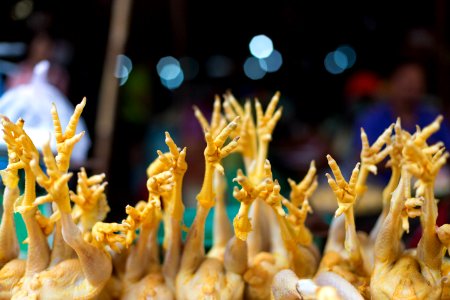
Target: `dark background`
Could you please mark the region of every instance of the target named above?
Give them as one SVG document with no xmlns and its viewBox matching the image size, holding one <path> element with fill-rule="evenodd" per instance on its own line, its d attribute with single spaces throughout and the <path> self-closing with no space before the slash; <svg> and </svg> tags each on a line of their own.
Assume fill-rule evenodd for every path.
<svg viewBox="0 0 450 300">
<path fill-rule="evenodd" d="M 285 110 L 283 119 L 276 130 L 271 156 L 282 176 L 302 175 L 310 158 L 317 158 L 319 166 L 325 162 L 324 153 L 330 149 L 330 137 L 322 125 L 334 118 L 351 118 L 345 93 L 346 82 L 356 71 L 369 70 L 385 78 L 402 55 L 414 56 L 423 62 L 428 71 L 428 92 L 437 96 L 444 105 L 443 114 L 448 108 L 446 101 L 449 95 L 448 6 L 444 0 L 429 1 L 300 1 L 201 1 L 172 0 L 168 1 L 134 1 L 128 40 L 125 53 L 133 61 L 134 69 L 141 69 L 145 75 L 139 81 L 143 91 L 137 100 L 141 107 L 141 119 L 137 120 L 125 113 L 133 95 L 130 85 L 135 73 L 131 72 L 129 82 L 120 88 L 108 188 L 110 202 L 114 212 L 110 218 L 115 218 L 124 205 L 145 197 L 145 167 L 155 155 L 155 149 L 163 144 L 163 130 L 171 130 L 179 146 L 189 145 L 188 160 L 192 177 L 187 181 L 198 187 L 202 172 L 202 152 L 203 142 L 200 129 L 193 118 L 190 106 L 197 104 L 209 115 L 214 94 L 221 94 L 230 88 L 238 99 L 258 96 L 265 104 L 276 90 L 281 91 Z M 30 20 L 37 15 L 44 15 L 50 20 L 45 28 L 53 38 L 68 41 L 74 53 L 67 67 L 70 76 L 69 99 L 75 104 L 86 95 L 88 104 L 83 114 L 95 144 L 94 128 L 99 91 L 108 34 L 111 6 L 111 1 L 33 1 L 33 13 L 25 20 L 13 20 L 12 11 L 17 1 L 0 1 L 0 41 L 28 43 L 36 32 Z M 256 34 L 267 34 L 283 56 L 283 64 L 279 72 L 268 74 L 261 80 L 253 81 L 245 76 L 242 66 L 249 54 L 248 43 Z M 176 57 L 191 56 L 199 62 L 199 72 L 196 78 L 184 82 L 181 87 L 172 91 L 161 85 L 155 66 L 161 57 L 169 55 Z M 343 43 L 354 47 L 357 57 L 354 67 L 337 75 L 329 74 L 324 67 L 325 55 Z M 233 64 L 232 74 L 222 78 L 208 77 L 205 67 L 208 58 L 218 54 L 229 57 Z M 302 162 L 290 164 L 281 158 L 283 151 L 305 154 Z M 426 32 L 431 41 L 422 41 L 416 29 Z M 6 59 L 17 63 L 22 57 Z"/>
</svg>

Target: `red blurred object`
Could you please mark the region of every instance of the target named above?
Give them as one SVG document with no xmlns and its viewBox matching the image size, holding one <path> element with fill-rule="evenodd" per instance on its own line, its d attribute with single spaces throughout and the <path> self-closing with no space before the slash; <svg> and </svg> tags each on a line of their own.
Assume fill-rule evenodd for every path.
<svg viewBox="0 0 450 300">
<path fill-rule="evenodd" d="M 359 71 L 350 77 L 347 82 L 345 88 L 345 96 L 352 101 L 357 101 L 364 97 L 370 97 L 374 95 L 378 91 L 381 81 L 378 75 L 373 72 L 369 71 Z"/>
</svg>

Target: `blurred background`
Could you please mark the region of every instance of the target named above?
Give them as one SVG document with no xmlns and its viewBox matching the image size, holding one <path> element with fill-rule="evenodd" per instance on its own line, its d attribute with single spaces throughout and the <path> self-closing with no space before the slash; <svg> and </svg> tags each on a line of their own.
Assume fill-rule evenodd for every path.
<svg viewBox="0 0 450 300">
<path fill-rule="evenodd" d="M 185 178 L 185 201 L 188 206 L 195 206 L 195 196 L 200 188 L 203 172 L 203 133 L 193 114 L 192 105 L 197 105 L 209 118 L 215 93 L 221 95 L 230 89 L 238 100 L 258 97 L 265 106 L 276 91 L 280 91 L 283 116 L 276 128 L 269 154 L 276 175 L 286 187 L 286 177 L 301 180 L 313 158 L 319 167 L 319 180 L 323 181 L 327 153 L 332 153 L 345 170 L 353 167 L 358 159 L 359 127 L 368 125 L 369 140 L 377 138 L 377 124 L 381 129 L 399 114 L 405 119 L 405 127 L 418 123 L 422 126 L 440 113 L 448 119 L 450 90 L 449 5 L 445 0 L 412 2 L 408 1 L 385 1 L 280 1 L 265 3 L 258 1 L 192 1 L 180 0 L 158 1 L 106 0 L 80 1 L 32 0 L 0 1 L 0 94 L 30 80 L 33 66 L 42 59 L 50 60 L 48 82 L 56 87 L 74 106 L 87 96 L 87 104 L 83 115 L 92 144 L 83 163 L 92 172 L 107 172 L 109 202 L 112 209 L 108 219 L 116 221 L 123 217 L 125 205 L 147 197 L 145 168 L 156 156 L 156 148 L 165 151 L 164 130 L 169 131 L 178 145 L 188 147 L 189 174 Z M 228 179 L 232 178 L 241 163 L 235 157 L 226 162 Z M 441 138 L 447 144 L 450 134 L 445 124 Z"/>
</svg>

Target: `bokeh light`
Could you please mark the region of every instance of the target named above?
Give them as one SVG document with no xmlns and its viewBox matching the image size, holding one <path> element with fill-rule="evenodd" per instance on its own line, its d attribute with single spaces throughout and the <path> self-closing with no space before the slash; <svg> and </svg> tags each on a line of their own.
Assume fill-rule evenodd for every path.
<svg viewBox="0 0 450 300">
<path fill-rule="evenodd" d="M 348 61 L 347 66 L 346 68 L 350 68 L 355 64 L 356 60 L 356 53 L 354 49 L 351 46 L 347 45 L 341 45 L 343 46 L 339 46 L 336 51 L 338 51 L 344 54 L 346 57 Z"/>
<path fill-rule="evenodd" d="M 179 61 L 175 58 L 171 56 L 168 56 L 161 58 L 157 64 L 157 71 L 163 85 L 170 90 L 178 88 L 184 81 L 184 74 Z"/>
<path fill-rule="evenodd" d="M 12 18 L 16 20 L 23 20 L 27 18 L 32 13 L 34 5 L 33 1 L 29 0 L 21 0 L 14 5 L 12 13 Z"/>
<path fill-rule="evenodd" d="M 259 59 L 268 58 L 273 51 L 273 43 L 271 39 L 265 35 L 257 35 L 250 40 L 249 47 L 250 51 L 253 56 Z"/>
<path fill-rule="evenodd" d="M 172 64 L 168 64 L 163 67 L 159 75 L 162 78 L 160 79 L 169 80 L 169 81 L 175 79 L 182 71 L 180 66 L 178 65 Z"/>
<path fill-rule="evenodd" d="M 274 49 L 272 53 L 266 58 L 260 59 L 258 60 L 261 68 L 265 71 L 268 72 L 275 72 L 279 70 L 282 65 L 283 61 L 282 56 L 280 52 Z"/>
<path fill-rule="evenodd" d="M 161 76 L 161 82 L 164 86 L 170 90 L 172 90 L 178 88 L 183 83 L 184 79 L 184 75 L 182 70 L 180 68 L 180 72 L 178 72 L 178 75 L 174 78 L 169 80 L 163 79 Z"/>
<path fill-rule="evenodd" d="M 250 57 L 246 59 L 246 60 L 243 67 L 245 72 L 246 76 L 253 80 L 257 80 L 262 78 L 265 76 L 266 72 L 265 70 L 261 68 L 259 61 L 259 60 L 254 57 Z"/>
<path fill-rule="evenodd" d="M 338 67 L 344 70 L 348 68 L 348 60 L 346 55 L 342 52 L 338 50 L 337 50 L 333 52 L 333 56 L 334 62 Z"/>
<path fill-rule="evenodd" d="M 164 57 L 160 59 L 157 65 L 157 67 L 158 75 L 164 80 L 169 81 L 174 79 L 182 72 L 180 64 L 178 60 L 174 58 L 169 56 L 170 57 Z"/>
<path fill-rule="evenodd" d="M 133 67 L 131 59 L 125 55 L 121 54 L 117 56 L 116 61 L 116 67 L 115 69 L 114 76 L 119 79 L 119 85 L 121 86 L 125 84 Z"/>
<path fill-rule="evenodd" d="M 332 51 L 327 54 L 324 60 L 324 65 L 326 70 L 330 73 L 335 75 L 338 74 L 342 73 L 345 69 L 340 67 L 336 64 L 335 55 L 334 51 Z"/>
</svg>

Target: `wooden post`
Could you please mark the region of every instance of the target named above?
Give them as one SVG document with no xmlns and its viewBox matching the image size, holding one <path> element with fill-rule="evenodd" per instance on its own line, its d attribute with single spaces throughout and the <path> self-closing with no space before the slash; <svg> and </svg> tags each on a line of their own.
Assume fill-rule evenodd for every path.
<svg viewBox="0 0 450 300">
<path fill-rule="evenodd" d="M 108 174 L 112 147 L 117 101 L 119 83 L 117 78 L 113 77 L 116 66 L 116 60 L 118 55 L 124 53 L 125 45 L 127 40 L 132 0 L 114 0 L 112 5 L 111 14 L 111 20 L 108 41 L 99 97 L 99 103 L 97 108 L 95 134 L 94 158 L 93 167 L 95 173 L 99 173 L 103 172 Z"/>
</svg>

